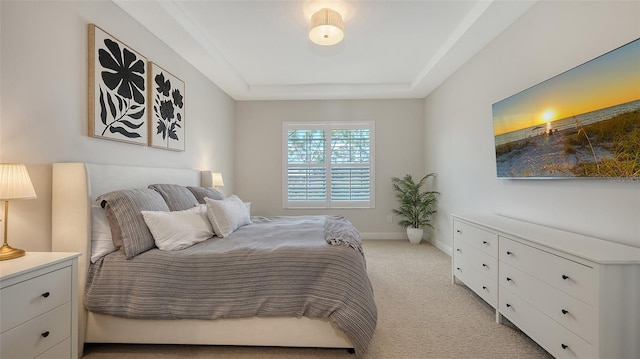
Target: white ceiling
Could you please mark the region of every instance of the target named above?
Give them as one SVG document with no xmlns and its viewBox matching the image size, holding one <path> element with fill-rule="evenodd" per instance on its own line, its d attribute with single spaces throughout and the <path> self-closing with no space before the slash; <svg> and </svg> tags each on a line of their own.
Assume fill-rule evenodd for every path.
<svg viewBox="0 0 640 359">
<path fill-rule="evenodd" d="M 448 77 L 533 5 L 535 1 L 509 0 L 478 0 L 348 1 L 349 12 L 344 22 L 345 40 L 337 45 L 326 47 L 313 44 L 307 38 L 308 25 L 303 10 L 308 1 L 244 0 L 212 0 L 204 1 L 182 0 L 148 0 L 144 1 L 114 0 L 121 8 L 171 47 L 235 100 L 424 98 Z"/>
</svg>

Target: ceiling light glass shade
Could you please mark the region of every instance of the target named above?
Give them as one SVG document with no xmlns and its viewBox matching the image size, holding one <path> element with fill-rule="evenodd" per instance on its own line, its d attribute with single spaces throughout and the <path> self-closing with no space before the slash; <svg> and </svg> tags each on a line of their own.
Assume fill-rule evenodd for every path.
<svg viewBox="0 0 640 359">
<path fill-rule="evenodd" d="M 337 12 L 328 8 L 323 8 L 312 15 L 310 23 L 309 34 L 309 39 L 316 44 L 326 46 L 337 44 L 344 38 L 344 28 L 342 16 Z"/>
</svg>

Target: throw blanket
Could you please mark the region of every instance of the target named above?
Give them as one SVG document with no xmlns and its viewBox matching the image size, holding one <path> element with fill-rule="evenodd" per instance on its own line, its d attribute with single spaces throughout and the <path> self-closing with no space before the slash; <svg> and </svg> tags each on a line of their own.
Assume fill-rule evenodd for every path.
<svg viewBox="0 0 640 359">
<path fill-rule="evenodd" d="M 324 230 L 325 228 L 325 238 L 328 243 L 334 245 L 345 245 L 350 247 L 363 254 L 364 254 L 361 241 L 360 234 L 348 219 L 343 216 L 329 216 L 326 220 Z"/>
<path fill-rule="evenodd" d="M 90 266 L 85 296 L 85 305 L 89 311 L 128 318 L 151 319 L 204 319 L 283 316 L 321 318 L 327 317 L 348 336 L 359 356 L 365 353 L 375 331 L 377 315 L 373 292 L 365 267 L 362 253 L 344 245 L 330 245 L 325 238 L 326 216 L 301 216 L 297 217 L 252 217 L 253 224 L 242 227 L 226 238 L 215 237 L 180 251 L 164 251 L 153 249 L 138 255 L 128 261 L 120 251 L 109 254 Z M 346 226 L 343 220 L 339 226 Z"/>
</svg>

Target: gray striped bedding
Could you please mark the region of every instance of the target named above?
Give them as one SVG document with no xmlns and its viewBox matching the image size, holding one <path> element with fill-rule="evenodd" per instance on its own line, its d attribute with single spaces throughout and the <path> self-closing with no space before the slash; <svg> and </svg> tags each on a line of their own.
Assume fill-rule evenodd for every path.
<svg viewBox="0 0 640 359">
<path fill-rule="evenodd" d="M 284 316 L 320 318 L 328 316 L 349 338 L 360 356 L 366 351 L 376 327 L 377 313 L 373 292 L 366 270 L 363 254 L 341 241 L 331 246 L 325 237 L 324 229 L 328 216 L 302 216 L 298 217 L 252 217 L 253 224 L 242 227 L 226 238 L 215 237 L 180 251 L 149 250 L 129 260 L 119 251 L 109 254 L 90 266 L 86 289 L 85 304 L 89 311 L 128 318 L 157 319 L 203 319 Z"/>
</svg>

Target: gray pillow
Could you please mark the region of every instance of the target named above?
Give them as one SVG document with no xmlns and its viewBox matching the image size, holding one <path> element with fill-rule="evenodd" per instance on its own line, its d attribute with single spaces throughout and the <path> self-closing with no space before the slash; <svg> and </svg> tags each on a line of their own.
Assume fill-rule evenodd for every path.
<svg viewBox="0 0 640 359">
<path fill-rule="evenodd" d="M 196 197 L 184 186 L 173 184 L 153 184 L 148 186 L 148 188 L 153 189 L 159 193 L 166 203 L 170 211 L 179 211 L 189 209 L 195 207 L 198 203 Z"/>
<path fill-rule="evenodd" d="M 168 207 L 161 195 L 153 189 L 133 189 L 131 190 L 123 190 L 111 192 L 100 196 L 97 200 L 103 204 L 107 220 L 111 229 L 113 242 L 115 247 L 123 252 L 128 259 L 155 247 L 155 243 L 152 235 L 147 226 L 141 213 L 142 210 L 151 211 L 169 211 Z"/>
<path fill-rule="evenodd" d="M 187 186 L 187 188 L 195 197 L 200 204 L 205 204 L 204 198 L 207 197 L 216 200 L 220 200 L 224 199 L 224 195 L 220 192 L 214 188 L 210 187 L 197 187 Z"/>
</svg>

